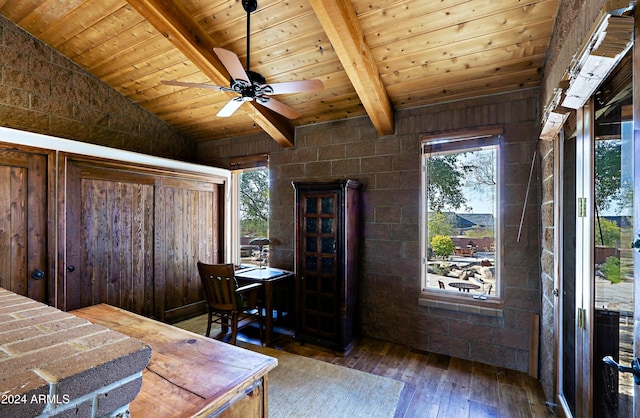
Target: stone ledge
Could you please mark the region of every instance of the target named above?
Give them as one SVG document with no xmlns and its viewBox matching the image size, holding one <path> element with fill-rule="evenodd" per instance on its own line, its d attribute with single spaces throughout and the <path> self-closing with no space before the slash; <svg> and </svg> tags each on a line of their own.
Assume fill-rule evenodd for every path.
<svg viewBox="0 0 640 418">
<path fill-rule="evenodd" d="M 502 306 L 496 307 L 488 304 L 485 306 L 481 306 L 477 304 L 470 304 L 462 302 L 435 299 L 420 297 L 418 301 L 419 306 L 431 307 L 436 308 L 479 315 L 502 318 L 504 315 L 504 310 Z"/>
<path fill-rule="evenodd" d="M 0 416 L 33 416 L 40 415 L 47 417 L 73 415 L 77 412 L 88 410 L 90 416 L 100 417 L 121 415 L 128 410 L 128 405 L 139 392 L 142 381 L 142 373 L 151 357 L 151 348 L 140 341 L 70 314 L 0 288 L 0 393 L 3 397 L 0 407 Z"/>
</svg>

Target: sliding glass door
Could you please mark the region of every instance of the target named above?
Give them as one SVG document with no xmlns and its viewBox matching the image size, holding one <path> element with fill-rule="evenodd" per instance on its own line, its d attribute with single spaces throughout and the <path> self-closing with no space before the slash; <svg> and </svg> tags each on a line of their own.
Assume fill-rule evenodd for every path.
<svg viewBox="0 0 640 418">
<path fill-rule="evenodd" d="M 576 112 L 575 132 L 560 140 L 559 173 L 562 173 L 558 196 L 561 206 L 559 217 L 559 296 L 558 311 L 559 347 L 558 390 L 560 416 L 581 417 L 625 417 L 638 416 L 638 388 L 631 373 L 624 372 L 640 354 L 634 324 L 639 324 L 639 276 L 640 254 L 632 243 L 640 247 L 640 227 L 638 223 L 640 208 L 640 137 L 634 123 L 634 96 L 631 53 L 613 72 L 588 103 Z"/>
<path fill-rule="evenodd" d="M 592 285 L 594 295 L 592 299 L 593 313 L 593 417 L 635 417 L 633 411 L 634 383 L 632 373 L 619 373 L 613 365 L 613 360 L 628 367 L 634 359 L 634 314 L 635 310 L 634 285 L 634 250 L 630 245 L 634 236 L 634 183 L 633 116 L 632 64 L 629 55 L 596 94 L 594 99 L 593 160 L 593 214 L 591 247 L 592 263 L 595 267 Z M 608 365 L 602 361 L 605 356 L 611 357 Z"/>
</svg>

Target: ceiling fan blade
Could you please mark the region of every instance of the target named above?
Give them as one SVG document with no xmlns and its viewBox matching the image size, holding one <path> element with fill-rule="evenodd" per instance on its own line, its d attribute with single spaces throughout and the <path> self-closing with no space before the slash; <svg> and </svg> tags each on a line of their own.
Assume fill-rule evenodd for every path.
<svg viewBox="0 0 640 418">
<path fill-rule="evenodd" d="M 209 84 L 197 83 L 183 82 L 174 80 L 166 81 L 161 79 L 161 83 L 167 85 L 187 87 L 203 88 L 207 89 L 220 90 L 228 89 L 225 87 Z"/>
<path fill-rule="evenodd" d="M 244 80 L 249 82 L 250 80 L 237 55 L 231 51 L 221 48 L 213 48 L 214 53 L 216 54 L 233 79 L 239 80 Z"/>
<path fill-rule="evenodd" d="M 232 115 L 244 102 L 242 98 L 243 97 L 237 97 L 232 99 L 220 109 L 216 116 L 219 117 L 228 117 Z"/>
<path fill-rule="evenodd" d="M 295 119 L 299 117 L 300 113 L 294 109 L 283 103 L 272 98 L 268 98 L 268 100 L 257 100 L 257 104 L 258 103 L 282 115 L 289 119 Z"/>
<path fill-rule="evenodd" d="M 269 84 L 272 90 L 269 94 L 273 95 L 282 94 L 286 94 L 304 92 L 311 91 L 322 90 L 324 86 L 321 80 L 314 79 L 312 80 L 304 80 Z"/>
</svg>

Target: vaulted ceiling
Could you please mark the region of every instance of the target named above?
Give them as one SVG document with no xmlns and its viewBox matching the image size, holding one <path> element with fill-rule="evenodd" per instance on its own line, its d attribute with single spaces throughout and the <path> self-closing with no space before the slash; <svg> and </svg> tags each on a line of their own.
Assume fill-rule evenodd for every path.
<svg viewBox="0 0 640 418">
<path fill-rule="evenodd" d="M 288 119 L 254 102 L 246 102 L 230 117 L 216 117 L 216 113 L 236 94 L 207 89 L 165 85 L 163 79 L 229 86 L 229 74 L 213 51 L 215 46 L 234 51 L 245 64 L 247 45 L 247 13 L 239 0 L 0 0 L 0 13 L 63 54 L 109 85 L 197 142 L 247 135 L 263 130 L 283 146 L 293 145 L 296 126 L 367 115 L 380 135 L 393 134 L 395 110 L 539 86 L 559 0 L 258 0 L 258 9 L 250 15 L 250 69 L 261 74 L 270 83 L 312 79 L 320 79 L 325 87 L 319 91 L 273 96 L 279 101 L 301 113 L 297 119 Z"/>
</svg>

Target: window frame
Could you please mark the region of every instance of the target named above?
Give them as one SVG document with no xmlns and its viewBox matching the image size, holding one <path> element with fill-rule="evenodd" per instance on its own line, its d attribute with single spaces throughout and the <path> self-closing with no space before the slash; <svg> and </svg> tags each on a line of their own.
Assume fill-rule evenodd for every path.
<svg viewBox="0 0 640 418">
<path fill-rule="evenodd" d="M 255 154 L 230 159 L 230 169 L 231 173 L 230 186 L 230 245 L 229 258 L 231 262 L 238 266 L 242 265 L 241 261 L 240 218 L 240 197 L 241 175 L 245 172 L 258 169 L 266 169 L 270 183 L 269 158 L 268 154 Z M 268 266 L 268 264 L 262 264 Z"/>
<path fill-rule="evenodd" d="M 470 305 L 471 307 L 482 306 L 483 308 L 473 310 L 473 312 L 497 316 L 502 316 L 502 292 L 503 248 L 502 213 L 501 196 L 504 185 L 502 153 L 503 135 L 503 128 L 499 126 L 488 126 L 475 129 L 468 129 L 421 135 L 419 148 L 420 156 L 421 183 L 420 188 L 420 218 L 419 222 L 420 232 L 420 290 L 419 301 L 421 305 L 464 310 L 464 306 Z M 485 299 L 475 299 L 468 293 L 462 292 L 444 291 L 438 288 L 431 288 L 427 286 L 428 274 L 427 270 L 428 232 L 427 181 L 426 156 L 434 152 L 457 151 L 463 152 L 481 146 L 495 146 L 496 154 L 496 177 L 494 227 L 495 241 L 495 284 L 491 294 Z"/>
</svg>

